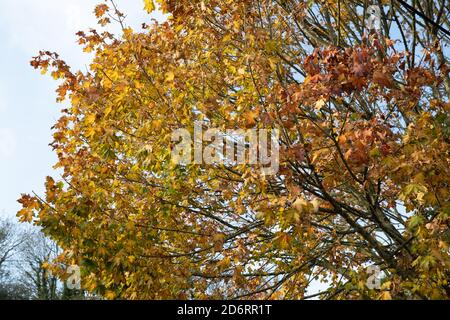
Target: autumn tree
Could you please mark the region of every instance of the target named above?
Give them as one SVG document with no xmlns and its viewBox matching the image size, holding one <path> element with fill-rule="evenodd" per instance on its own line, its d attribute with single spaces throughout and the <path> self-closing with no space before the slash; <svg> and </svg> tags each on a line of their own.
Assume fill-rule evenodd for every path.
<svg viewBox="0 0 450 320">
<path fill-rule="evenodd" d="M 84 288 L 109 298 L 144 299 L 177 298 L 259 298 L 302 299 L 314 277 L 327 281 L 327 287 L 316 296 L 323 299 L 415 299 L 448 298 L 449 258 L 449 180 L 449 108 L 450 85 L 448 61 L 449 18 L 448 1 L 349 1 L 253 0 L 229 1 L 145 0 L 145 9 L 151 13 L 158 6 L 168 16 L 165 22 L 146 21 L 140 30 L 131 30 L 114 2 L 101 3 L 94 11 L 102 27 L 118 22 L 123 32 L 117 36 L 103 29 L 78 32 L 80 46 L 96 55 L 87 71 L 73 71 L 56 53 L 42 52 L 30 62 L 60 81 L 57 100 L 70 102 L 55 125 L 53 147 L 59 159 L 55 167 L 64 171 L 60 179 L 47 178 L 45 195 L 23 195 L 20 201 L 24 208 L 17 214 L 24 221 L 34 221 L 65 250 L 55 262 L 81 265 Z M 178 164 L 171 161 L 171 133 L 180 127 L 193 131 L 196 120 L 205 128 L 234 129 L 257 128 L 279 128 L 280 168 L 278 174 L 261 176 L 258 164 Z M 382 280 L 379 289 L 367 285 L 369 266 L 379 266 Z M 369 23 L 369 11 L 375 12 L 378 25 Z"/>
</svg>

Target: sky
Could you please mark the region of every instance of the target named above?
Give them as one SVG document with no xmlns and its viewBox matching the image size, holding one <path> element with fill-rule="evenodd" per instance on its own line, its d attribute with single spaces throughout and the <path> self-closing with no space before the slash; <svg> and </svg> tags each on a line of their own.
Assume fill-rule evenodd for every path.
<svg viewBox="0 0 450 320">
<path fill-rule="evenodd" d="M 35 192 L 42 194 L 44 190 L 44 183 L 46 175 L 59 175 L 51 168 L 56 162 L 56 156 L 48 145 L 52 140 L 51 127 L 56 121 L 64 104 L 57 104 L 55 91 L 57 84 L 49 75 L 43 76 L 29 64 L 32 57 L 37 55 L 40 50 L 56 51 L 74 70 L 86 70 L 92 56 L 83 52 L 77 41 L 76 32 L 91 28 L 102 29 L 97 23 L 93 11 L 96 5 L 103 2 L 102 0 L 0 0 L 0 157 L 0 217 L 14 217 L 20 206 L 17 201 L 21 194 Z M 150 22 L 151 17 L 144 12 L 142 0 L 116 0 L 119 9 L 127 15 L 126 24 L 137 30 L 143 22 Z M 108 28 L 118 33 L 118 26 L 113 26 Z M 159 12 L 153 18 L 163 19 Z"/>
</svg>

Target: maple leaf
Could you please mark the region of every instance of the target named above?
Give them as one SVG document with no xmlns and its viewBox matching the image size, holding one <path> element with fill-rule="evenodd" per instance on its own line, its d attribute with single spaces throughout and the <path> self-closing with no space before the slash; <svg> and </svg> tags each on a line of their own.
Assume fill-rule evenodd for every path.
<svg viewBox="0 0 450 320">
<path fill-rule="evenodd" d="M 318 100 L 315 104 L 315 106 L 314 106 L 316 110 L 320 110 L 322 107 L 326 105 L 326 100 L 322 98 L 323 99 Z"/>
<path fill-rule="evenodd" d="M 144 0 L 144 9 L 149 13 L 153 12 L 156 8 L 153 0 Z"/>
<path fill-rule="evenodd" d="M 388 87 L 390 87 L 392 84 L 392 79 L 388 72 L 386 73 L 380 70 L 376 70 L 373 74 L 373 78 L 372 78 L 374 82 L 381 86 Z"/>
<path fill-rule="evenodd" d="M 366 67 L 362 64 L 358 63 L 352 67 L 352 72 L 358 77 L 362 77 L 366 75 L 367 71 Z"/>
<path fill-rule="evenodd" d="M 109 7 L 105 4 L 100 4 L 96 6 L 94 10 L 95 15 L 97 18 L 101 18 L 109 9 Z"/>
</svg>

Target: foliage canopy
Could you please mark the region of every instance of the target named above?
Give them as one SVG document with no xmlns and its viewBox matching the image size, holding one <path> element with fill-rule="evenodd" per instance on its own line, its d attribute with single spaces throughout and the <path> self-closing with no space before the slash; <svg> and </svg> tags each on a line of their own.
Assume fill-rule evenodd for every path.
<svg viewBox="0 0 450 320">
<path fill-rule="evenodd" d="M 448 298 L 449 258 L 449 134 L 450 84 L 447 57 L 448 38 L 435 25 L 416 16 L 397 1 L 377 1 L 381 13 L 380 30 L 369 30 L 365 21 L 369 1 L 239 0 L 207 0 L 201 1 L 145 0 L 145 10 L 152 12 L 158 5 L 168 16 L 167 22 L 144 24 L 139 31 L 129 28 L 113 2 L 101 3 L 94 11 L 102 27 L 115 20 L 122 25 L 120 37 L 105 31 L 78 32 L 79 42 L 86 52 L 96 52 L 88 71 L 73 72 L 56 53 L 42 52 L 30 62 L 60 81 L 58 101 L 69 99 L 70 105 L 57 121 L 52 145 L 59 158 L 56 167 L 63 170 L 62 181 L 47 177 L 45 196 L 22 195 L 23 208 L 18 214 L 23 221 L 34 221 L 65 250 L 57 261 L 82 266 L 84 288 L 111 298 L 143 299 L 180 298 L 305 298 L 305 290 L 316 276 L 329 282 L 319 297 L 324 299 L 365 298 Z M 262 177 L 253 165 L 176 165 L 170 161 L 171 131 L 181 127 L 193 130 L 194 121 L 202 121 L 205 128 L 280 128 L 280 170 L 277 175 Z M 449 18 L 445 1 L 414 1 L 419 12 L 449 29 Z M 382 268 L 383 277 L 380 289 L 368 289 L 366 267 L 374 264 Z"/>
</svg>

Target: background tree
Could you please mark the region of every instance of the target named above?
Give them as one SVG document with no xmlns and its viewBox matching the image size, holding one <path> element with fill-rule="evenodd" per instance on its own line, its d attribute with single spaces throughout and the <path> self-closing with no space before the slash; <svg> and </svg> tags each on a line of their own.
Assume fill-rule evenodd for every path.
<svg viewBox="0 0 450 320">
<path fill-rule="evenodd" d="M 84 289 L 112 298 L 306 298 L 305 291 L 316 276 L 329 282 L 327 289 L 316 295 L 321 298 L 448 298 L 449 252 L 449 106 L 450 84 L 447 54 L 449 20 L 448 1 L 375 1 L 380 13 L 380 30 L 369 30 L 367 22 L 371 1 L 225 0 L 186 1 L 158 0 L 160 7 L 168 16 L 166 23 L 143 24 L 142 31 L 131 30 L 113 2 L 101 3 L 94 12 L 103 26 L 114 20 L 123 26 L 120 37 L 105 31 L 78 32 L 80 45 L 96 55 L 87 72 L 72 72 L 56 53 L 42 52 L 30 63 L 62 81 L 58 91 L 58 101 L 70 98 L 70 105 L 55 125 L 53 147 L 59 158 L 56 166 L 64 171 L 61 182 L 47 177 L 45 197 L 22 195 L 23 208 L 18 214 L 23 221 L 34 221 L 65 250 L 55 262 L 82 265 Z M 193 131 L 194 121 L 201 121 L 205 129 L 280 128 L 280 172 L 273 176 L 260 176 L 258 165 L 178 165 L 170 161 L 171 132 L 181 127 Z M 368 265 L 378 265 L 384 274 L 381 289 L 366 287 Z M 156 4 L 146 0 L 145 9 L 151 12 Z"/>
<path fill-rule="evenodd" d="M 28 299 L 29 295 L 29 290 L 24 286 L 18 282 L 14 274 L 14 261 L 17 257 L 17 252 L 23 242 L 23 238 L 19 230 L 18 225 L 7 219 L 0 219 L 0 300 L 10 299 L 17 300 Z"/>
<path fill-rule="evenodd" d="M 25 229 L 16 222 L 6 219 L 0 219 L 0 224 L 2 263 L 0 270 L 0 300 L 53 300 L 60 299 L 69 300 L 74 299 L 78 300 L 87 298 L 83 291 L 70 289 L 65 282 L 60 280 L 67 278 L 67 274 L 62 274 L 60 278 L 50 272 L 48 265 L 57 257 L 60 250 L 56 243 L 48 238 L 40 231 L 35 228 L 29 228 Z M 63 270 L 67 270 L 67 267 L 59 266 Z"/>
<path fill-rule="evenodd" d="M 6 264 L 10 261 L 14 254 L 16 249 L 23 243 L 23 239 L 20 235 L 18 231 L 17 225 L 15 225 L 12 221 L 5 219 L 0 219 L 0 275 L 6 271 Z"/>
<path fill-rule="evenodd" d="M 43 300 L 52 300 L 59 299 L 61 294 L 62 285 L 58 278 L 49 271 L 45 266 L 58 256 L 59 249 L 55 242 L 49 239 L 39 231 L 27 232 L 25 240 L 20 249 L 18 262 L 15 270 L 21 274 L 20 282 L 30 290 L 32 299 Z"/>
</svg>

